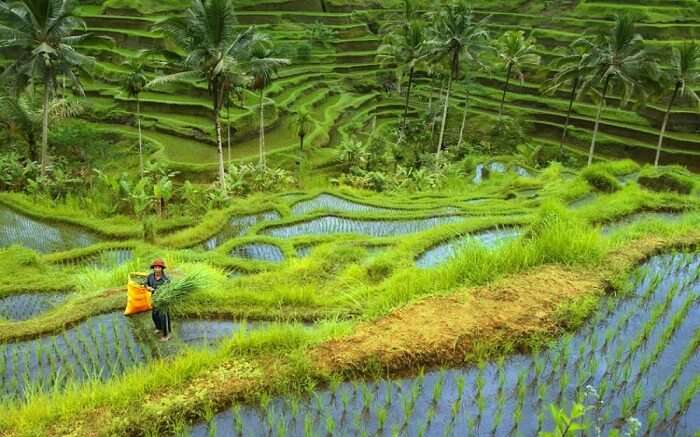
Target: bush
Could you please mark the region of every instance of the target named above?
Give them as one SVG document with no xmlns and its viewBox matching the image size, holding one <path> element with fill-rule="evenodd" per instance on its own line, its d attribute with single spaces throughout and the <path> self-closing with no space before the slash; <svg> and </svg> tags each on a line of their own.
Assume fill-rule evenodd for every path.
<svg viewBox="0 0 700 437">
<path fill-rule="evenodd" d="M 270 192 L 281 191 L 288 188 L 296 183 L 296 181 L 287 170 L 279 168 L 262 167 L 250 163 L 246 164 L 232 164 L 229 168 L 226 178 L 227 193 L 235 195 L 247 195 L 256 192 Z"/>
<path fill-rule="evenodd" d="M 113 134 L 107 134 L 97 129 L 92 125 L 80 120 L 67 120 L 53 125 L 49 133 L 49 142 L 59 153 L 67 156 L 73 161 L 88 163 L 97 159 L 108 159 L 110 152 L 113 152 L 112 141 L 108 140 L 109 136 L 113 136 Z"/>
<path fill-rule="evenodd" d="M 467 151 L 461 151 L 456 153 L 465 155 L 474 151 L 489 154 L 506 154 L 513 153 L 519 145 L 526 143 L 528 138 L 525 133 L 525 124 L 521 119 L 510 117 L 505 117 L 495 118 L 483 115 L 470 118 L 465 127 L 465 138 Z"/>
<path fill-rule="evenodd" d="M 591 166 L 581 172 L 581 176 L 595 189 L 602 192 L 611 193 L 617 191 L 622 187 L 618 180 L 603 168 L 596 166 Z"/>
<path fill-rule="evenodd" d="M 302 43 L 296 47 L 296 57 L 298 61 L 303 61 L 303 62 L 307 61 L 311 58 L 312 52 L 312 46 L 308 43 Z"/>
<path fill-rule="evenodd" d="M 649 190 L 659 192 L 676 192 L 682 194 L 690 194 L 694 187 L 693 181 L 688 172 L 683 169 L 671 167 L 662 169 L 645 169 L 640 176 L 638 180 L 639 185 Z"/>
</svg>

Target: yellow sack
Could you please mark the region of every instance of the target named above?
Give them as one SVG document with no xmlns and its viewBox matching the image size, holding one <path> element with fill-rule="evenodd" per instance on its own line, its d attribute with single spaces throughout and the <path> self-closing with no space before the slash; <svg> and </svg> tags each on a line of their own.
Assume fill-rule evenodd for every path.
<svg viewBox="0 0 700 437">
<path fill-rule="evenodd" d="M 130 273 L 128 278 L 127 291 L 127 304 L 124 315 L 129 315 L 152 310 L 151 293 L 143 284 L 147 275 L 143 273 Z"/>
</svg>

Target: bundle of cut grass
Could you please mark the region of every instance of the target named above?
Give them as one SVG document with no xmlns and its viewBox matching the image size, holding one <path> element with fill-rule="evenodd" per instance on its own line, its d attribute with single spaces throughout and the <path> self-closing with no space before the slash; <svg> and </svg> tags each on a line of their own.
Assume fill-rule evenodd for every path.
<svg viewBox="0 0 700 437">
<path fill-rule="evenodd" d="M 162 311 L 168 311 L 190 293 L 203 287 L 205 279 L 201 272 L 197 271 L 186 274 L 183 278 L 174 280 L 162 286 L 153 294 L 152 301 L 154 307 Z"/>
</svg>

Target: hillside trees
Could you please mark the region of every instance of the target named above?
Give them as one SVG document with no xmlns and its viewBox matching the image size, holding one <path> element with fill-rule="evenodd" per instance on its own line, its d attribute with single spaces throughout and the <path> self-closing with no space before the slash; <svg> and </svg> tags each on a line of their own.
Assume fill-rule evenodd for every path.
<svg viewBox="0 0 700 437">
<path fill-rule="evenodd" d="M 0 2 L 0 51 L 7 54 L 11 60 L 11 64 L 2 72 L 3 79 L 13 81 L 16 90 L 24 90 L 27 83 L 38 83 L 42 85 L 41 175 L 45 176 L 48 163 L 48 133 L 51 104 L 51 98 L 58 86 L 57 80 L 59 76 L 69 81 L 81 95 L 85 94 L 76 72 L 87 69 L 94 64 L 94 59 L 83 55 L 73 48 L 89 34 L 76 35 L 75 32 L 85 28 L 85 23 L 73 14 L 75 3 L 68 0 L 25 0 L 15 2 Z"/>
</svg>

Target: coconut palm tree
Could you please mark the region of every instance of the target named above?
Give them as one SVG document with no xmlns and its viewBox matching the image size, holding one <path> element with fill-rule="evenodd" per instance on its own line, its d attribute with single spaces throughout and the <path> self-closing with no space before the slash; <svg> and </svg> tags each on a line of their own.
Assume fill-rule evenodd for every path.
<svg viewBox="0 0 700 437">
<path fill-rule="evenodd" d="M 618 88 L 621 93 L 623 105 L 628 104 L 633 92 L 640 103 L 644 101 L 647 93 L 644 84 L 645 78 L 659 76 L 657 65 L 645 50 L 643 37 L 636 32 L 634 20 L 629 15 L 617 15 L 613 28 L 607 33 L 601 34 L 586 47 L 587 53 L 582 62 L 584 68 L 590 70 L 591 74 L 581 82 L 581 93 L 592 91 L 600 96 L 588 158 L 588 165 L 592 164 L 602 110 L 611 88 Z"/>
<path fill-rule="evenodd" d="M 566 86 L 570 86 L 569 102 L 565 122 L 560 140 L 560 145 L 559 156 L 563 157 L 563 146 L 567 134 L 570 118 L 574 103 L 578 96 L 577 92 L 582 79 L 587 72 L 582 63 L 590 47 L 590 42 L 584 39 L 577 39 L 568 46 L 564 55 L 557 59 L 554 63 L 556 74 L 544 83 L 543 92 L 546 94 L 552 94 Z"/>
<path fill-rule="evenodd" d="M 405 132 L 411 94 L 415 71 L 419 63 L 424 57 L 423 48 L 423 44 L 426 38 L 425 26 L 421 22 L 415 21 L 407 23 L 398 30 L 387 33 L 382 44 L 378 49 L 377 57 L 382 66 L 391 65 L 395 66 L 399 77 L 408 76 L 408 82 L 407 86 L 402 124 L 402 132 Z"/>
<path fill-rule="evenodd" d="M 302 109 L 296 113 L 294 120 L 294 124 L 296 128 L 296 133 L 300 140 L 300 152 L 303 152 L 304 142 L 305 138 L 311 130 L 312 124 L 312 120 L 308 111 L 304 109 Z"/>
<path fill-rule="evenodd" d="M 271 82 L 273 77 L 282 66 L 291 63 L 288 59 L 275 56 L 274 48 L 271 41 L 267 38 L 258 40 L 252 47 L 249 60 L 249 70 L 253 78 L 252 85 L 253 89 L 259 91 L 259 117 L 260 121 L 259 148 L 259 164 L 263 169 L 266 165 L 264 129 L 264 90 Z"/>
<path fill-rule="evenodd" d="M 686 98 L 696 105 L 700 105 L 700 98 L 692 87 L 700 85 L 700 46 L 694 41 L 691 42 L 683 42 L 680 47 L 674 47 L 672 55 L 670 69 L 667 73 L 669 82 L 673 86 L 673 90 L 663 121 L 657 147 L 654 165 L 658 166 L 665 133 L 670 113 L 677 98 L 682 97 Z"/>
<path fill-rule="evenodd" d="M 496 44 L 499 58 L 506 71 L 506 81 L 504 85 L 499 111 L 499 116 L 502 116 L 505 99 L 512 74 L 515 74 L 521 82 L 524 81 L 524 69 L 538 66 L 541 61 L 541 57 L 535 53 L 535 38 L 525 36 L 523 31 L 506 31 L 498 40 Z"/>
<path fill-rule="evenodd" d="M 218 174 L 221 187 L 225 191 L 225 178 L 221 120 L 220 115 L 222 108 L 228 97 L 229 83 L 232 77 L 245 77 L 245 66 L 248 49 L 260 38 L 253 27 L 238 33 L 235 27 L 237 21 L 232 0 L 192 0 L 192 4 L 182 16 L 171 17 L 156 24 L 156 28 L 177 44 L 186 54 L 182 60 L 183 71 L 154 79 L 147 84 L 148 88 L 172 81 L 206 81 L 211 96 L 218 151 Z"/>
<path fill-rule="evenodd" d="M 463 61 L 473 65 L 481 65 L 480 55 L 489 48 L 488 44 L 489 34 L 484 25 L 488 17 L 478 22 L 474 20 L 472 13 L 466 2 L 456 1 L 432 15 L 435 24 L 430 40 L 426 42 L 427 50 L 437 59 L 448 58 L 449 72 L 440 133 L 437 150 L 437 156 L 439 157 L 443 144 L 452 82 L 459 78 Z"/>
<path fill-rule="evenodd" d="M 122 83 L 122 88 L 130 98 L 135 98 L 136 102 L 136 112 L 138 130 L 140 174 L 144 177 L 144 166 L 141 123 L 140 114 L 140 93 L 143 92 L 148 82 L 146 74 L 146 58 L 149 54 L 145 51 L 140 51 L 136 56 L 131 58 L 124 63 L 127 70 L 127 74 Z"/>
<path fill-rule="evenodd" d="M 28 158 L 32 161 L 38 161 L 37 139 L 41 134 L 43 124 L 43 115 L 44 111 L 42 97 L 35 93 L 26 92 L 19 94 L 7 93 L 7 89 L 0 96 L 0 126 L 4 127 L 12 137 L 20 138 L 27 144 Z M 74 98 L 51 99 L 48 106 L 48 121 L 52 122 L 77 116 L 83 111 L 82 105 Z"/>
<path fill-rule="evenodd" d="M 51 96 L 57 88 L 57 80 L 60 75 L 72 84 L 80 95 L 84 94 L 77 72 L 87 69 L 94 64 L 94 59 L 83 55 L 76 51 L 73 46 L 86 38 L 87 34 L 76 35 L 75 31 L 85 30 L 85 23 L 73 14 L 75 3 L 69 0 L 23 0 L 11 2 L 0 2 L 0 50 L 8 56 L 12 61 L 2 74 L 4 78 L 14 80 L 17 90 L 23 90 L 26 83 L 41 83 L 43 90 L 41 144 L 41 176 L 45 175 L 48 162 L 48 133 Z"/>
</svg>

